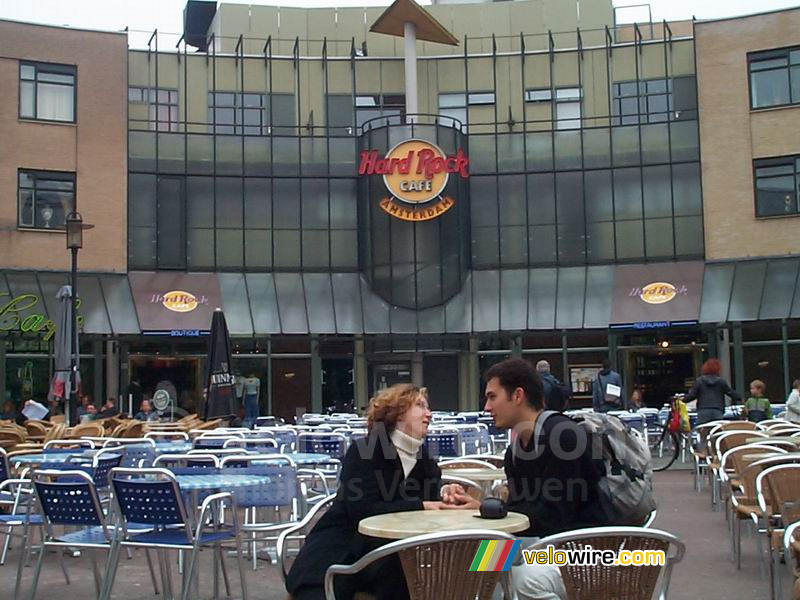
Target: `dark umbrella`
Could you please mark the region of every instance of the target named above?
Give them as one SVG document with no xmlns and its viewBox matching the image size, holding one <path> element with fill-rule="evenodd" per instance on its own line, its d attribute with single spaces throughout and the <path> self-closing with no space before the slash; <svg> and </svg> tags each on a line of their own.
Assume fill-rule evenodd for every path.
<svg viewBox="0 0 800 600">
<path fill-rule="evenodd" d="M 231 351 L 227 325 L 223 312 L 219 308 L 214 311 L 211 324 L 208 363 L 207 396 L 205 408 L 205 419 L 222 418 L 230 418 L 235 416 L 234 376 L 231 371 Z"/>
<path fill-rule="evenodd" d="M 56 326 L 54 340 L 54 361 L 55 371 L 48 396 L 48 400 L 67 401 L 70 397 L 72 384 L 71 377 L 73 332 L 72 327 L 72 286 L 65 285 L 60 288 L 56 295 L 57 302 Z M 79 370 L 76 374 L 76 387 L 80 389 L 80 375 Z M 77 347 L 77 332 L 75 332 L 74 343 Z M 74 414 L 78 407 L 69 407 Z M 70 419 L 71 426 L 77 424 Z M 68 415 L 68 410 L 64 410 L 65 415 Z"/>
</svg>

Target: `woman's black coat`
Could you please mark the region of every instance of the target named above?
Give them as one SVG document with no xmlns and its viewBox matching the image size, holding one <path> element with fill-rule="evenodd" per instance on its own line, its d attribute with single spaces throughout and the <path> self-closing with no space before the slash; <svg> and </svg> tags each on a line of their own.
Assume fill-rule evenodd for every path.
<svg viewBox="0 0 800 600">
<path fill-rule="evenodd" d="M 391 540 L 371 538 L 358 533 L 358 524 L 364 518 L 379 514 L 423 509 L 423 501 L 440 500 L 441 471 L 424 446 L 413 469 L 405 479 L 400 457 L 385 432 L 380 430 L 371 432 L 369 437 L 356 440 L 350 447 L 344 458 L 337 496 L 332 505 L 309 534 L 287 577 L 286 587 L 291 594 L 302 586 L 319 586 L 323 584 L 325 572 L 331 564 L 352 564 L 367 553 Z"/>
</svg>

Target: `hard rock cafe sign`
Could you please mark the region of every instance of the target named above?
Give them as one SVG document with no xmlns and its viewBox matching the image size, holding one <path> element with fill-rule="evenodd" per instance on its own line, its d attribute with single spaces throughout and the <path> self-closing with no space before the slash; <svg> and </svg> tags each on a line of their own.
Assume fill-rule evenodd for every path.
<svg viewBox="0 0 800 600">
<path fill-rule="evenodd" d="M 397 144 L 383 158 L 377 150 L 362 151 L 360 156 L 359 175 L 382 175 L 389 195 L 380 200 L 380 207 L 391 216 L 408 221 L 423 221 L 436 218 L 454 206 L 456 200 L 444 194 L 450 175 L 456 175 L 465 179 L 469 177 L 468 168 L 469 160 L 460 148 L 455 155 L 447 156 L 439 147 L 427 141 L 416 139 L 410 139 Z"/>
</svg>

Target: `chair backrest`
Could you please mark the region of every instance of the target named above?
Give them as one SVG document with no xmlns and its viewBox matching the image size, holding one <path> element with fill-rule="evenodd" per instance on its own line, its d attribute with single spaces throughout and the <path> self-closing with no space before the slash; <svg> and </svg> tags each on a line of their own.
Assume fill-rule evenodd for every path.
<svg viewBox="0 0 800 600">
<path fill-rule="evenodd" d="M 448 457 L 458 457 L 462 455 L 461 435 L 458 431 L 447 432 L 433 431 L 429 431 L 426 437 L 426 445 L 431 456 L 435 458 Z"/>
<path fill-rule="evenodd" d="M 790 436 L 797 433 L 800 433 L 800 427 L 791 425 L 787 426 L 783 426 L 775 427 L 769 429 L 769 436 Z"/>
<path fill-rule="evenodd" d="M 55 439 L 49 441 L 44 444 L 44 450 L 54 449 L 63 448 L 61 449 L 72 448 L 86 448 L 93 449 L 97 446 L 92 440 L 72 439 Z"/>
<path fill-rule="evenodd" d="M 618 550 L 638 551 L 663 551 L 667 557 L 664 565 L 649 566 L 597 565 L 590 567 L 574 565 L 559 566 L 568 598 L 572 600 L 616 600 L 620 598 L 648 599 L 668 596 L 667 592 L 673 565 L 682 559 L 685 549 L 684 543 L 670 533 L 658 530 L 634 527 L 598 527 L 562 533 L 546 537 L 530 547 L 534 550 L 542 550 L 552 545 L 558 550 L 578 550 L 590 546 L 595 551 Z"/>
<path fill-rule="evenodd" d="M 180 431 L 149 431 L 143 435 L 145 439 L 152 439 L 155 441 L 172 440 L 189 441 L 189 437 L 187 433 Z"/>
<path fill-rule="evenodd" d="M 144 434 L 147 430 L 147 423 L 139 421 L 132 421 L 122 434 L 123 437 L 128 438 L 142 438 Z"/>
<path fill-rule="evenodd" d="M 47 429 L 41 421 L 33 420 L 28 419 L 25 423 L 25 427 L 27 431 L 29 439 L 32 438 L 41 437 L 43 440 L 47 433 Z"/>
<path fill-rule="evenodd" d="M 504 455 L 486 454 L 482 454 L 478 455 L 466 455 L 457 459 L 458 460 L 467 459 L 478 460 L 482 462 L 488 463 L 492 466 L 498 468 L 503 468 L 505 463 Z"/>
<path fill-rule="evenodd" d="M 773 456 L 761 459 L 745 467 L 739 475 L 740 485 L 744 496 L 753 502 L 757 502 L 756 480 L 759 474 L 764 470 L 772 466 L 784 464 L 800 463 L 800 456 L 788 454 L 779 456 Z"/>
<path fill-rule="evenodd" d="M 108 487 L 109 481 L 108 477 L 111 470 L 121 466 L 125 452 L 123 446 L 119 451 L 114 452 L 110 450 L 101 450 L 94 456 L 92 461 L 93 477 L 95 485 L 98 489 L 104 489 Z"/>
<path fill-rule="evenodd" d="M 716 456 L 720 457 L 728 450 L 737 446 L 747 444 L 747 440 L 756 437 L 766 438 L 768 435 L 754 431 L 742 431 L 737 430 L 729 432 L 727 431 L 718 436 L 715 441 L 715 452 Z"/>
<path fill-rule="evenodd" d="M 795 463 L 770 466 L 762 470 L 756 477 L 756 497 L 758 501 L 759 507 L 767 518 L 781 513 L 783 505 L 789 502 L 797 502 L 800 497 L 800 464 Z"/>
<path fill-rule="evenodd" d="M 762 428 L 769 430 L 775 427 L 779 427 L 787 425 L 791 425 L 791 422 L 785 419 L 779 418 L 775 418 L 771 419 L 766 419 L 759 422 Z"/>
<path fill-rule="evenodd" d="M 751 464 L 757 461 L 751 460 L 745 460 L 743 456 L 750 455 L 769 455 L 787 453 L 784 449 L 769 445 L 759 443 L 757 444 L 747 444 L 735 447 L 724 453 L 721 460 L 721 472 L 724 473 L 726 468 L 730 467 L 735 475 L 739 475 Z"/>
<path fill-rule="evenodd" d="M 117 514 L 122 517 L 124 526 L 130 522 L 155 526 L 184 526 L 190 540 L 192 535 L 185 507 L 177 481 L 172 473 L 165 469 L 134 469 L 116 468 L 111 471 L 110 478 L 113 489 L 113 497 L 116 504 Z"/>
<path fill-rule="evenodd" d="M 72 428 L 67 434 L 67 438 L 72 439 L 80 438 L 83 436 L 88 436 L 103 437 L 105 434 L 105 429 L 101 423 L 83 423 Z"/>
<path fill-rule="evenodd" d="M 462 457 L 455 459 L 449 459 L 440 461 L 438 465 L 443 472 L 449 469 L 474 468 L 496 468 L 496 465 L 482 459 Z"/>
<path fill-rule="evenodd" d="M 157 456 L 153 462 L 153 468 L 168 468 L 173 469 L 177 468 L 190 469 L 196 469 L 209 468 L 218 469 L 220 465 L 220 461 L 218 457 L 212 454 L 198 454 L 164 454 Z"/>
<path fill-rule="evenodd" d="M 246 438 L 244 439 L 234 438 L 226 440 L 223 445 L 223 449 L 239 448 L 241 449 L 257 451 L 264 451 L 268 449 L 278 449 L 278 442 L 273 437 L 266 437 L 262 438 Z"/>
<path fill-rule="evenodd" d="M 46 443 L 52 440 L 62 439 L 66 430 L 66 427 L 64 423 L 55 423 L 47 432 L 44 441 Z"/>
<path fill-rule="evenodd" d="M 38 502 L 43 518 L 48 525 L 102 527 L 106 540 L 110 541 L 102 506 L 94 483 L 91 476 L 82 470 L 35 470 L 32 478 Z"/>
<path fill-rule="evenodd" d="M 252 461 L 246 464 L 229 461 L 223 464 L 223 473 L 227 471 L 240 474 L 265 476 L 263 482 L 256 485 L 237 488 L 232 491 L 238 506 L 243 507 L 291 507 L 294 517 L 297 513 L 299 490 L 299 485 L 296 466 L 282 461 L 260 460 L 257 465 Z M 226 457 L 234 460 L 238 457 Z"/>
<path fill-rule="evenodd" d="M 279 445 L 279 449 L 283 452 L 292 451 L 296 448 L 297 434 L 296 430 L 290 427 L 272 427 L 268 429 L 261 428 L 257 429 L 260 432 L 267 432 L 276 439 Z"/>
<path fill-rule="evenodd" d="M 721 430 L 727 431 L 744 430 L 754 431 L 760 429 L 759 425 L 756 423 L 748 421 L 729 421 L 724 423 L 720 426 Z"/>
<path fill-rule="evenodd" d="M 411 600 L 438 600 L 442 598 L 468 598 L 478 600 L 490 600 L 501 577 L 506 579 L 509 574 L 499 570 L 469 570 L 482 544 L 485 540 L 495 540 L 510 546 L 519 544 L 513 536 L 501 532 L 476 529 L 420 535 L 390 543 L 370 552 L 352 565 L 333 565 L 327 570 L 324 583 L 327 597 L 333 597 L 334 576 L 355 574 L 361 572 L 377 561 L 392 555 L 398 555 L 403 569 Z"/>
<path fill-rule="evenodd" d="M 318 433 L 303 432 L 298 435 L 297 440 L 298 452 L 309 453 L 318 453 L 327 454 L 332 457 L 340 459 L 344 457 L 348 446 L 347 438 L 341 434 L 337 434 L 332 432 Z"/>
</svg>

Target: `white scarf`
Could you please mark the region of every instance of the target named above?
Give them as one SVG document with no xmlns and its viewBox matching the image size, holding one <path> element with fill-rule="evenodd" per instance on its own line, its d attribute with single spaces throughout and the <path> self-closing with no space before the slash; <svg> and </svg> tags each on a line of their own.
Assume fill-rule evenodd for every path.
<svg viewBox="0 0 800 600">
<path fill-rule="evenodd" d="M 407 477 L 417 462 L 419 449 L 422 445 L 424 440 L 415 438 L 395 428 L 389 436 L 398 453 L 401 460 L 404 476 Z"/>
</svg>

